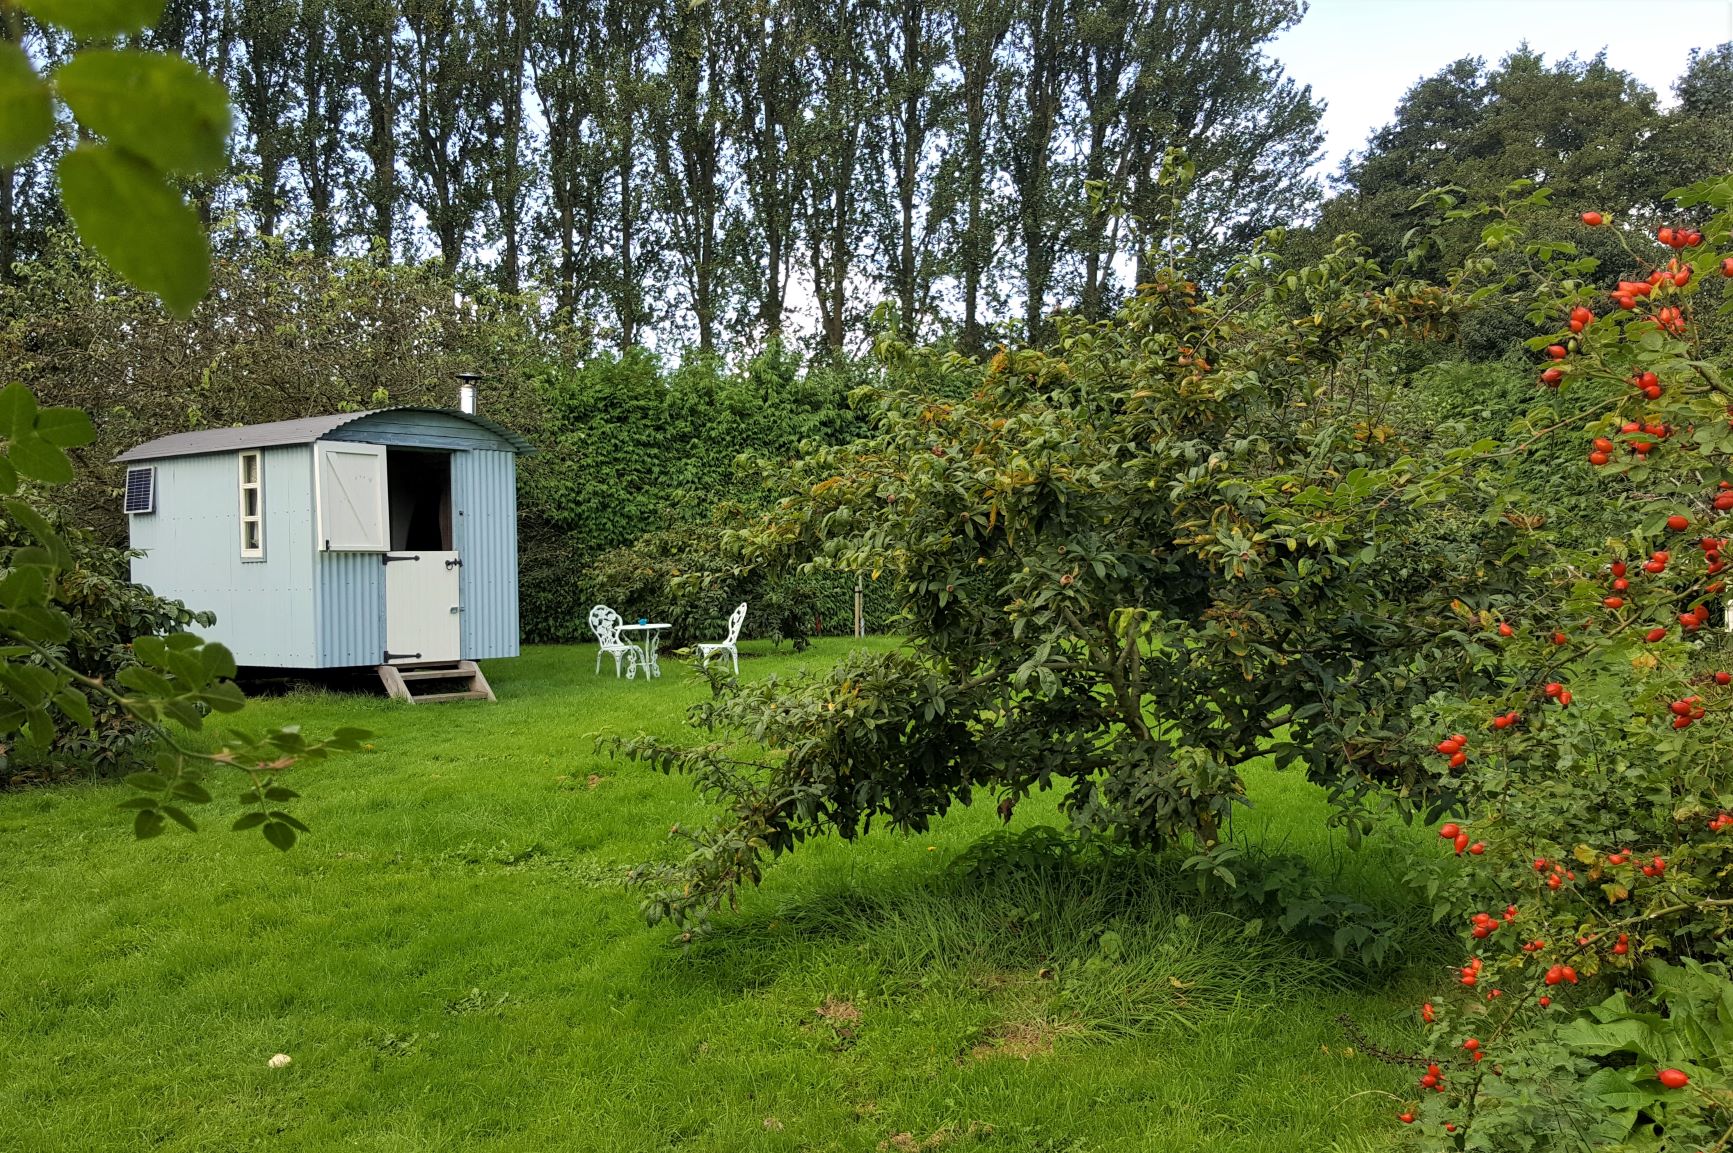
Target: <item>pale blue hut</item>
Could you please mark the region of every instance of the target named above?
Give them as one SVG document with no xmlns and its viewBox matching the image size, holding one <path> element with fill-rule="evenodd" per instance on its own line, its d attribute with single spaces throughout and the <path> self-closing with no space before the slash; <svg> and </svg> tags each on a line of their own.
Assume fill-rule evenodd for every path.
<svg viewBox="0 0 1733 1153">
<path fill-rule="evenodd" d="M 218 617 L 204 635 L 228 646 L 244 667 L 287 670 L 376 668 L 392 696 L 425 700 L 493 697 L 475 662 L 519 652 L 515 458 L 532 450 L 521 436 L 472 412 L 422 407 L 399 407 L 170 435 L 141 445 L 116 458 L 127 465 L 126 496 L 135 581 Z"/>
</svg>

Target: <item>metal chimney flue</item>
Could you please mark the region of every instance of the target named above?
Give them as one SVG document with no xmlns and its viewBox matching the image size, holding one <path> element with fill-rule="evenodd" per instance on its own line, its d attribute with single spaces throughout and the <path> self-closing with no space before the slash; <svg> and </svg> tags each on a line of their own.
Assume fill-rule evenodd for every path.
<svg viewBox="0 0 1733 1153">
<path fill-rule="evenodd" d="M 458 394 L 458 409 L 465 414 L 475 414 L 477 407 L 477 391 L 476 382 L 483 379 L 482 374 L 471 372 L 462 372 L 455 374 L 460 383 Z"/>
</svg>

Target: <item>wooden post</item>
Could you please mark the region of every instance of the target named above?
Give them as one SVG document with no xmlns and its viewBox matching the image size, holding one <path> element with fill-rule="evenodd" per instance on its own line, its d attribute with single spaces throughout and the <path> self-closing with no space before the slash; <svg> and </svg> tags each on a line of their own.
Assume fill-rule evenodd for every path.
<svg viewBox="0 0 1733 1153">
<path fill-rule="evenodd" d="M 864 624 L 864 592 L 860 574 L 857 571 L 857 576 L 854 594 L 854 637 L 859 638 L 865 637 Z"/>
</svg>

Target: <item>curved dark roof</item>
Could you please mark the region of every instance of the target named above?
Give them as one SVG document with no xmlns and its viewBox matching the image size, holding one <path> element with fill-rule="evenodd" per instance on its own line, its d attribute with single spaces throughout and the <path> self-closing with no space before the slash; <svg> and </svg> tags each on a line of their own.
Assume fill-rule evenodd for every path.
<svg viewBox="0 0 1733 1153">
<path fill-rule="evenodd" d="M 526 439 L 502 425 L 479 415 L 446 408 L 404 405 L 381 409 L 310 417 L 243 426 L 207 429 L 174 434 L 143 443 L 117 456 L 114 461 L 122 462 L 227 452 L 256 448 L 309 443 L 320 440 L 342 427 L 366 418 L 392 412 L 420 412 L 440 414 L 471 423 L 500 437 L 522 455 L 535 451 Z"/>
</svg>

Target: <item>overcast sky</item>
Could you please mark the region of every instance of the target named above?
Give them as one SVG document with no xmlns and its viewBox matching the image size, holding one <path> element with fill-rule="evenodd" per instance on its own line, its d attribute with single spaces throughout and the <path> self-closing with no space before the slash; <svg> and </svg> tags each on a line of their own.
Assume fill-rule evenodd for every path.
<svg viewBox="0 0 1733 1153">
<path fill-rule="evenodd" d="M 1481 56 L 1491 64 L 1526 41 L 1552 61 L 1574 53 L 1585 59 L 1604 49 L 1612 66 L 1630 72 L 1670 102 L 1672 84 L 1683 71 L 1690 50 L 1733 40 L 1733 0 L 1312 0 L 1307 16 L 1271 47 L 1296 82 L 1308 85 L 1329 104 L 1322 124 L 1326 134 L 1324 171 L 1332 173 L 1344 154 L 1362 148 L 1369 133 L 1389 121 L 1395 105 L 1410 86 L 1463 56 Z"/>
</svg>

